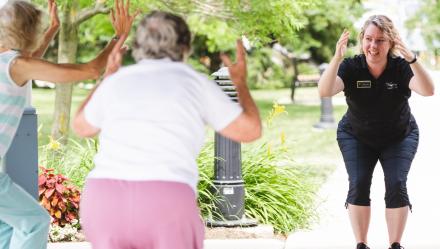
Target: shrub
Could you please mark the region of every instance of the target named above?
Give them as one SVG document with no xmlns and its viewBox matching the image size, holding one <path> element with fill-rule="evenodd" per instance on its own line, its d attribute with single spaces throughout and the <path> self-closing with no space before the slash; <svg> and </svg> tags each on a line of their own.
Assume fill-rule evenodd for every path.
<svg viewBox="0 0 440 249">
<path fill-rule="evenodd" d="M 245 216 L 257 219 L 260 223 L 272 225 L 276 232 L 286 234 L 294 230 L 307 227 L 317 217 L 314 206 L 315 192 L 318 186 L 310 180 L 313 176 L 302 166 L 296 165 L 290 156 L 290 152 L 285 145 L 285 134 L 281 130 L 278 142 L 270 141 L 259 146 L 243 146 L 242 155 L 242 172 L 245 185 Z M 206 220 L 214 217 L 215 203 L 219 199 L 210 192 L 214 186 L 212 180 L 214 173 L 214 155 L 213 143 L 209 143 L 203 149 L 198 159 L 200 178 L 198 189 L 199 193 L 198 200 L 202 215 Z M 265 123 L 267 129 L 271 129 L 274 122 L 279 115 L 287 114 L 284 106 L 274 103 Z"/>
<path fill-rule="evenodd" d="M 285 57 L 278 52 L 268 47 L 265 47 L 258 50 L 254 50 L 248 57 L 248 83 L 251 89 L 275 89 L 280 88 L 289 87 L 293 78 L 294 73 L 291 61 L 290 61 Z"/>
<path fill-rule="evenodd" d="M 245 212 L 248 217 L 252 217 L 264 224 L 269 224 L 273 225 L 275 231 L 285 234 L 300 228 L 305 228 L 316 218 L 316 214 L 314 210 L 314 202 L 316 186 L 307 181 L 310 177 L 306 171 L 298 167 L 287 155 L 287 151 L 281 146 L 271 146 L 268 144 L 264 144 L 259 147 L 248 150 L 244 153 L 242 165 L 243 178 L 246 184 L 245 201 Z"/>
<path fill-rule="evenodd" d="M 84 139 L 80 142 L 70 139 L 68 146 L 63 146 L 56 141 L 50 138 L 50 142 L 46 145 L 40 146 L 40 165 L 46 165 L 46 167 L 54 169 L 54 173 L 58 173 L 63 175 L 70 179 L 70 182 L 81 189 L 83 187 L 86 176 L 94 166 L 93 159 L 98 149 L 98 144 L 97 139 Z"/>
<path fill-rule="evenodd" d="M 72 223 L 72 221 L 79 219 L 78 215 L 80 196 L 80 192 L 76 187 L 67 185 L 68 178 L 60 174 L 54 174 L 52 169 L 47 169 L 43 167 L 40 167 L 41 173 L 38 180 L 40 204 L 48 211 L 52 218 L 52 224 L 58 225 L 62 227 L 68 224 Z"/>
</svg>

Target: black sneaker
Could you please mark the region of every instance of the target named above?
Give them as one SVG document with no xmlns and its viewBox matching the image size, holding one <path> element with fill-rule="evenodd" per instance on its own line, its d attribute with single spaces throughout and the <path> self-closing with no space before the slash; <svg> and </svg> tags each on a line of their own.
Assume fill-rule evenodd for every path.
<svg viewBox="0 0 440 249">
<path fill-rule="evenodd" d="M 356 249 L 371 249 L 364 243 L 358 243 Z"/>
<path fill-rule="evenodd" d="M 401 246 L 400 243 L 396 242 L 394 242 L 389 249 L 403 249 L 405 248 Z"/>
</svg>

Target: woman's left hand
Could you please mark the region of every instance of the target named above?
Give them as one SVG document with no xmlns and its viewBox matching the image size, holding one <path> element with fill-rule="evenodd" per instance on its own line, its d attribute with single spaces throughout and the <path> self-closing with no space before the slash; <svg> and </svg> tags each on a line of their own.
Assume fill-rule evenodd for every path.
<svg viewBox="0 0 440 249">
<path fill-rule="evenodd" d="M 394 41 L 395 45 L 395 47 L 400 53 L 407 62 L 411 62 L 415 57 L 415 55 L 411 50 L 410 51 L 402 41 L 399 35 Z"/>
<path fill-rule="evenodd" d="M 124 41 L 126 37 L 125 36 L 127 35 L 123 34 L 122 36 L 115 46 L 112 50 L 107 60 L 106 68 L 103 77 L 105 78 L 114 73 L 121 67 L 122 63 L 122 58 L 127 49 L 127 47 L 123 46 Z"/>
<path fill-rule="evenodd" d="M 48 0 L 48 10 L 50 14 L 50 26 L 49 28 L 56 31 L 59 29 L 60 23 L 60 22 L 57 9 L 57 5 L 55 1 L 56 0 Z"/>
<path fill-rule="evenodd" d="M 111 22 L 117 36 L 122 37 L 123 35 L 128 36 L 129 33 L 132 25 L 135 18 L 140 12 L 138 9 L 133 15 L 130 15 L 129 11 L 130 5 L 130 0 L 127 0 L 126 4 L 124 6 L 124 0 L 115 0 L 115 4 L 114 9 L 111 10 Z"/>
</svg>

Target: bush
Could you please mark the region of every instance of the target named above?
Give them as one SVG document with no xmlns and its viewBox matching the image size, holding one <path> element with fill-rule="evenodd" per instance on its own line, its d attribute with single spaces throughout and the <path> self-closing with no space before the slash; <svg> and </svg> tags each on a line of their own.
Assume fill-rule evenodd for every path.
<svg viewBox="0 0 440 249">
<path fill-rule="evenodd" d="M 251 89 L 275 89 L 280 88 L 289 87 L 293 78 L 294 71 L 291 62 L 283 56 L 278 52 L 270 48 L 266 47 L 258 50 L 254 50 L 248 57 L 248 83 Z"/>
<path fill-rule="evenodd" d="M 70 139 L 69 144 L 65 147 L 58 142 L 50 138 L 50 142 L 46 145 L 40 147 L 40 165 L 46 165 L 46 167 L 54 169 L 54 173 L 58 173 L 63 175 L 70 179 L 70 180 L 76 187 L 82 188 L 87 175 L 94 167 L 93 159 L 98 149 L 98 144 L 97 139 L 85 139 L 80 142 Z"/>
<path fill-rule="evenodd" d="M 43 167 L 40 167 L 42 173 L 39 176 L 38 183 L 40 204 L 48 211 L 52 218 L 52 224 L 58 225 L 62 227 L 74 221 L 79 219 L 78 213 L 79 209 L 80 193 L 76 187 L 67 185 L 68 178 L 67 178 L 60 174 L 54 174 L 52 169 L 47 169 Z"/>
<path fill-rule="evenodd" d="M 275 231 L 285 234 L 300 228 L 306 228 L 316 216 L 314 209 L 314 202 L 316 186 L 308 182 L 309 176 L 307 172 L 296 167 L 293 161 L 287 157 L 287 151 L 280 147 L 271 148 L 271 152 L 267 152 L 270 145 L 265 144 L 260 147 L 246 151 L 243 162 L 243 177 L 246 184 L 245 205 L 246 216 L 256 218 L 260 223 L 273 225 Z"/>
<path fill-rule="evenodd" d="M 313 176 L 303 167 L 298 167 L 289 156 L 290 152 L 285 145 L 285 135 L 281 130 L 279 142 L 271 141 L 258 146 L 247 146 L 242 152 L 242 171 L 245 184 L 245 216 L 257 219 L 260 223 L 272 225 L 276 232 L 286 234 L 294 230 L 307 227 L 317 217 L 314 206 L 315 192 L 318 186 L 309 179 Z M 198 201 L 202 216 L 206 219 L 214 218 L 215 203 L 219 199 L 210 192 L 214 187 L 212 180 L 214 173 L 213 143 L 209 143 L 203 149 L 198 159 L 200 176 Z M 266 128 L 270 129 L 277 116 L 286 114 L 284 106 L 275 103 L 266 120 Z"/>
</svg>

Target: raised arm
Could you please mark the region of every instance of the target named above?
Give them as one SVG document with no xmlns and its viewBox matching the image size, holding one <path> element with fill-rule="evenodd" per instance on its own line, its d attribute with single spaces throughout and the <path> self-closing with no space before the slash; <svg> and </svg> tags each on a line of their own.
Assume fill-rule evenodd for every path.
<svg viewBox="0 0 440 249">
<path fill-rule="evenodd" d="M 87 121 L 84 114 L 84 108 L 87 104 L 100 84 L 100 82 L 98 82 L 93 90 L 89 94 L 87 98 L 82 102 L 77 111 L 74 118 L 72 123 L 72 127 L 74 131 L 78 136 L 83 137 L 92 137 L 96 135 L 100 132 L 100 129 L 90 124 Z M 120 68 L 122 60 L 123 51 L 116 48 L 120 45 L 118 44 L 112 51 L 109 57 L 104 75 L 104 77 L 108 76 L 114 73 Z"/>
<path fill-rule="evenodd" d="M 60 23 L 57 10 L 57 5 L 55 1 L 56 0 L 48 0 L 48 8 L 50 15 L 50 25 L 48 29 L 46 31 L 40 46 L 30 56 L 38 58 L 43 57 L 50 43 L 54 38 L 59 29 Z"/>
<path fill-rule="evenodd" d="M 228 68 L 231 79 L 237 90 L 239 102 L 243 109 L 243 112 L 230 124 L 225 128 L 219 132 L 222 135 L 236 141 L 246 142 L 250 142 L 259 138 L 262 132 L 262 127 L 258 109 L 250 94 L 247 84 L 247 77 L 246 58 L 245 50 L 241 41 L 237 41 L 236 49 L 237 51 L 237 62 L 233 64 L 228 56 L 224 55 L 221 58 L 223 62 Z"/>
<path fill-rule="evenodd" d="M 32 79 L 42 80 L 60 83 L 65 83 L 89 79 L 94 79 L 98 78 L 100 74 L 106 66 L 107 59 L 113 48 L 121 49 L 124 42 L 131 28 L 134 19 L 138 13 L 137 11 L 134 15 L 130 15 L 129 10 L 130 5 L 129 1 L 124 5 L 123 0 L 116 0 L 115 5 L 115 11 L 112 11 L 111 17 L 111 21 L 115 31 L 115 36 L 99 54 L 96 58 L 89 62 L 84 64 L 57 64 L 48 62 L 40 59 L 21 56 L 16 59 L 12 65 L 11 70 L 12 79 L 19 85 L 23 85 L 28 81 Z"/>
<path fill-rule="evenodd" d="M 340 64 L 344 58 L 345 53 L 347 48 L 347 45 L 349 37 L 349 32 L 345 30 L 340 37 L 337 43 L 335 53 L 328 66 L 321 76 L 318 85 L 318 89 L 320 97 L 330 97 L 338 93 L 344 89 L 344 85 L 342 80 L 337 74 Z"/>
<path fill-rule="evenodd" d="M 434 93 L 434 86 L 433 82 L 431 78 L 427 72 L 420 63 L 416 60 L 415 62 L 410 64 L 412 70 L 414 75 L 411 79 L 409 84 L 409 88 L 419 94 L 423 96 L 432 96 Z M 406 61 L 410 62 L 414 59 L 416 59 L 416 55 L 408 49 L 402 41 L 400 37 L 397 37 L 394 42 L 395 42 L 395 46 L 399 51 Z"/>
</svg>

